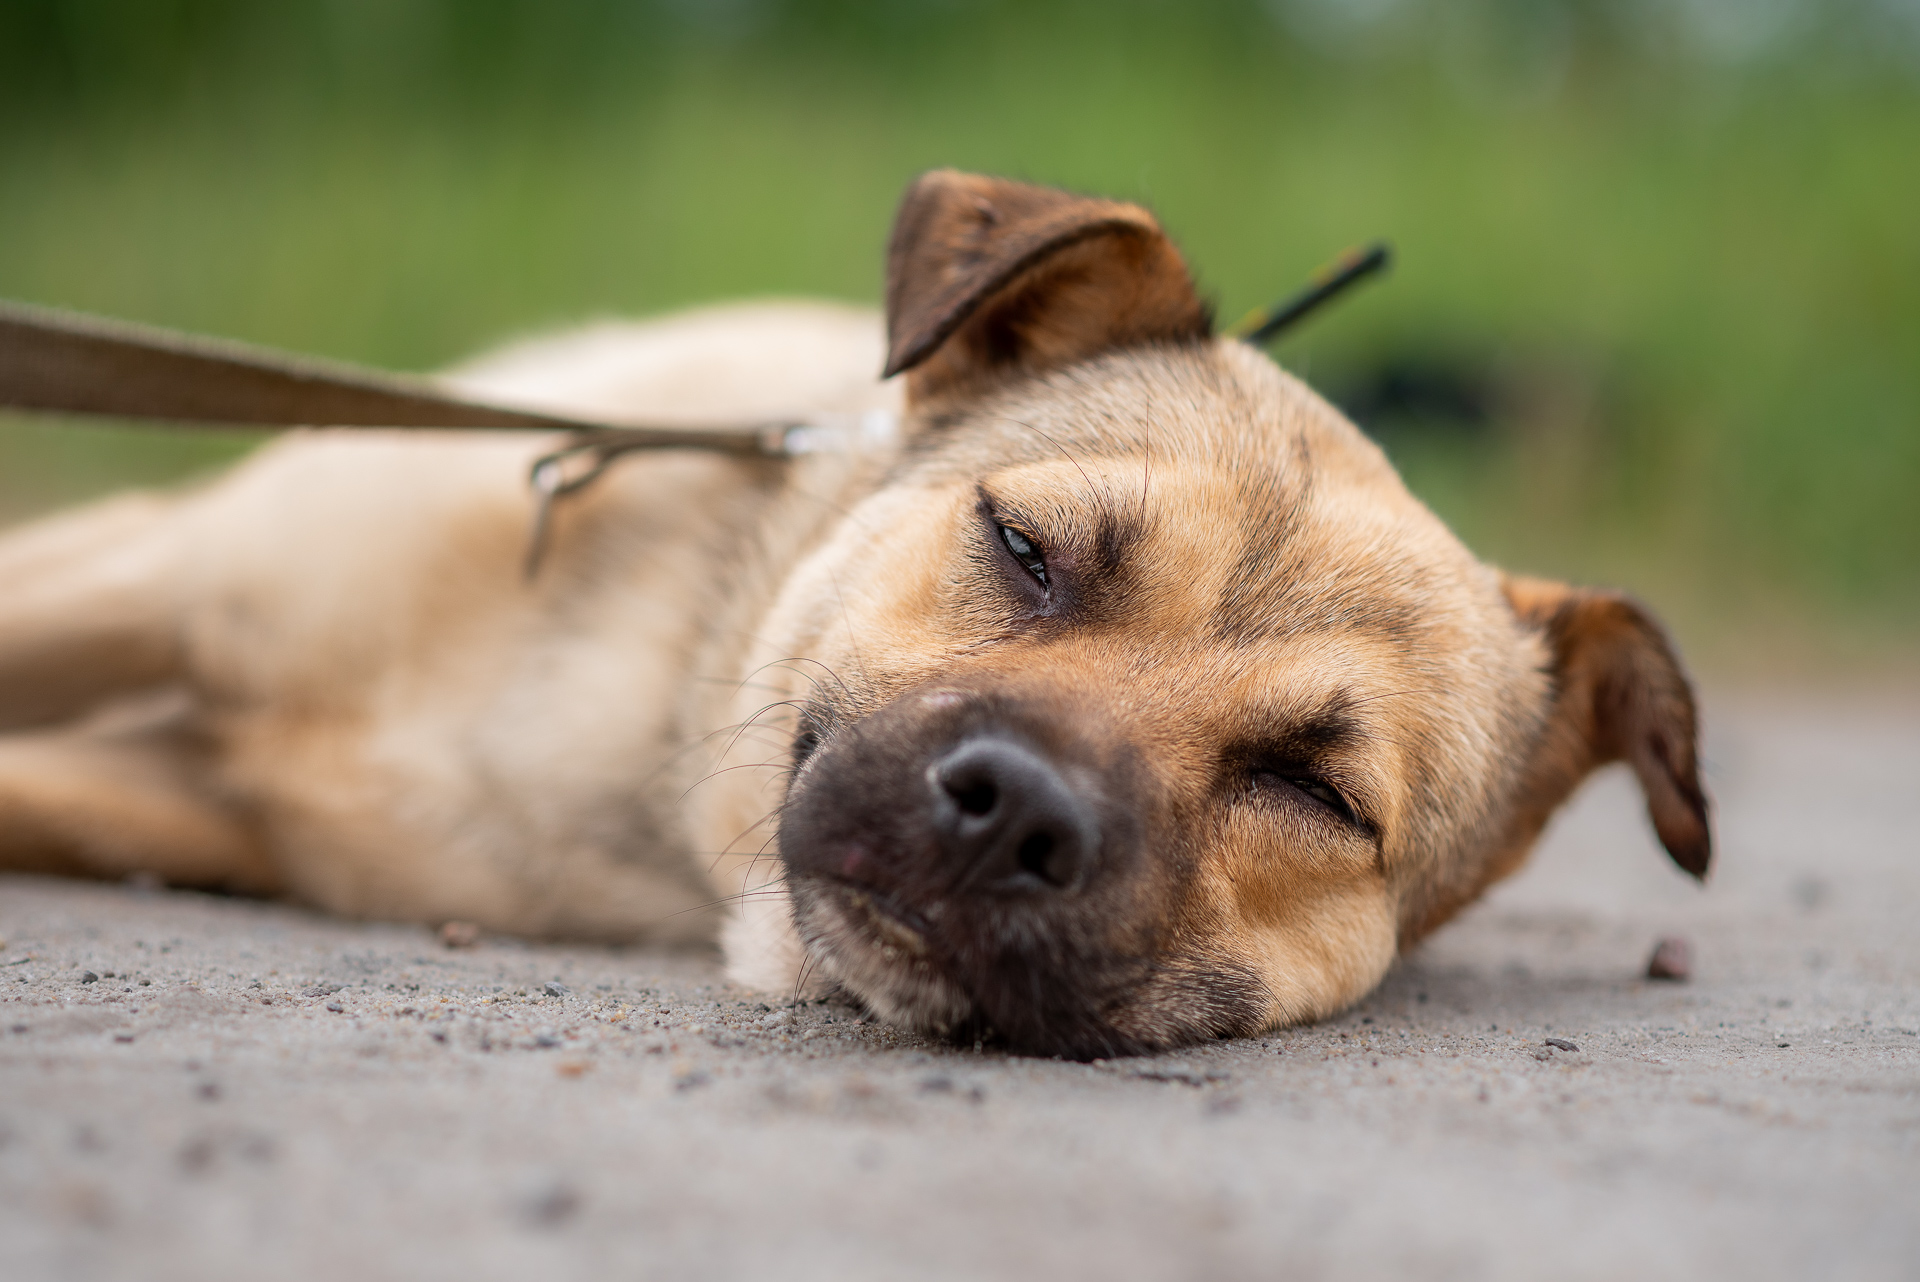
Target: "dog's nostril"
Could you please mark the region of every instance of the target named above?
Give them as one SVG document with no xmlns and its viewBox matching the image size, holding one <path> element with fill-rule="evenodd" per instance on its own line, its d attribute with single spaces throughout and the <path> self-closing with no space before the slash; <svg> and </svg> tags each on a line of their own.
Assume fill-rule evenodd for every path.
<svg viewBox="0 0 1920 1282">
<path fill-rule="evenodd" d="M 1053 854 L 1057 844 L 1055 837 L 1049 832 L 1034 832 L 1021 841 L 1016 853 L 1017 865 L 1024 871 L 1055 885 L 1062 884 L 1066 878 L 1056 876 L 1051 866 Z"/>
<path fill-rule="evenodd" d="M 948 783 L 948 791 L 962 812 L 974 816 L 984 816 L 992 812 L 998 800 L 998 791 L 990 781 L 977 780 L 963 783 Z"/>
</svg>

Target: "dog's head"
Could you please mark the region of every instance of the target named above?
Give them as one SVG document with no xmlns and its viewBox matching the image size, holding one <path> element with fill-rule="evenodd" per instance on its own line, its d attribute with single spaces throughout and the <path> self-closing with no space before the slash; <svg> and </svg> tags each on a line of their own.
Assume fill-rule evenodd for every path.
<svg viewBox="0 0 1920 1282">
<path fill-rule="evenodd" d="M 1594 766 L 1624 757 L 1638 773 L 1658 833 L 1677 864 L 1704 875 L 1710 850 L 1689 686 L 1656 623 L 1625 597 L 1508 577 L 1478 562 L 1405 488 L 1381 452 L 1323 400 L 1243 343 L 1215 338 L 1179 254 L 1139 207 L 944 171 L 924 176 L 906 196 L 890 250 L 888 374 L 906 372 L 913 434 L 898 466 L 791 576 L 769 623 L 770 644 L 825 665 L 792 726 L 792 770 L 777 836 L 794 920 L 812 963 L 886 1018 L 963 1035 L 990 1029 L 1020 1049 L 1088 1057 L 1245 1032 L 1334 1012 L 1375 985 L 1397 952 L 1519 864 L 1551 812 Z"/>
</svg>

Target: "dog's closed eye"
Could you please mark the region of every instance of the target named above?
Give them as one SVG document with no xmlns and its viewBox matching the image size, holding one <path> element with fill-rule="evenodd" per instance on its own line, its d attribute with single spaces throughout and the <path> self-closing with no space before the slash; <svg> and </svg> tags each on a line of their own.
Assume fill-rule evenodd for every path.
<svg viewBox="0 0 1920 1282">
<path fill-rule="evenodd" d="M 1360 819 L 1340 790 L 1320 777 L 1293 766 L 1255 766 L 1250 772 L 1250 782 L 1254 793 L 1269 795 L 1282 792 L 1304 797 L 1346 823 L 1360 825 Z"/>
</svg>

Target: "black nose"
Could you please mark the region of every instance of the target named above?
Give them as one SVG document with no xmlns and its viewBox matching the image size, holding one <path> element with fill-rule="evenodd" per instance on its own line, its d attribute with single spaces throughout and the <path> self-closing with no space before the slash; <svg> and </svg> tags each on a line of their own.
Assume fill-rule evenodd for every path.
<svg viewBox="0 0 1920 1282">
<path fill-rule="evenodd" d="M 1032 750 L 1008 739 L 982 736 L 964 742 L 928 766 L 927 777 L 933 793 L 935 827 L 946 853 L 966 867 L 972 884 L 1010 889 L 1065 888 L 1085 878 L 1099 849 L 1099 826 L 1092 805 L 1076 793 L 1054 765 Z"/>
</svg>

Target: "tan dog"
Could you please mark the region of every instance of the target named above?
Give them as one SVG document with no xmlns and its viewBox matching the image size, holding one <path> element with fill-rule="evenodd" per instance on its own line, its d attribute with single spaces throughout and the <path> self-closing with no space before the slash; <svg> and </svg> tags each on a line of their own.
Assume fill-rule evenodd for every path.
<svg viewBox="0 0 1920 1282">
<path fill-rule="evenodd" d="M 908 192 L 890 249 L 885 367 L 876 323 L 854 310 L 794 305 L 719 310 L 523 345 L 456 373 L 470 391 L 557 410 L 734 419 L 809 411 L 903 411 L 896 438 L 784 465 L 687 452 L 632 459 L 559 513 L 552 551 L 532 584 L 519 571 L 530 519 L 525 467 L 551 438 L 310 433 L 283 441 L 196 495 L 121 499 L 11 535 L 0 555 L 0 866 L 108 875 L 148 869 L 172 881 L 283 893 L 343 913 L 616 940 L 710 935 L 720 900 L 731 976 L 782 993 L 834 984 L 893 1021 L 1048 1052 L 1093 1056 L 1247 1032 L 1329 1014 L 1365 994 L 1404 949 L 1520 864 L 1550 814 L 1597 764 L 1631 762 L 1664 845 L 1695 876 L 1710 860 L 1689 687 L 1656 624 L 1622 596 L 1506 577 L 1476 561 L 1404 487 L 1378 449 L 1317 396 L 1243 343 L 1216 338 L 1174 247 L 1140 208 L 943 171 Z"/>
</svg>

